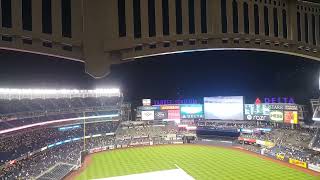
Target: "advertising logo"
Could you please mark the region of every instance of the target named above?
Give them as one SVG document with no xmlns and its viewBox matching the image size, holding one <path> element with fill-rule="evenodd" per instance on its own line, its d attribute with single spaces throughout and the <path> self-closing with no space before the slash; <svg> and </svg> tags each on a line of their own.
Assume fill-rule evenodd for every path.
<svg viewBox="0 0 320 180">
<path fill-rule="evenodd" d="M 276 154 L 276 158 L 283 161 L 285 158 L 285 156 L 280 154 Z"/>
<path fill-rule="evenodd" d="M 176 105 L 164 105 L 160 106 L 160 109 L 163 110 L 179 110 L 180 108 L 180 106 Z"/>
<path fill-rule="evenodd" d="M 307 164 L 304 162 L 294 159 L 291 159 L 290 157 L 289 162 L 291 164 L 293 164 L 300 167 L 307 168 Z"/>
<path fill-rule="evenodd" d="M 285 105 L 284 108 L 284 110 L 294 111 L 298 111 L 298 106 L 296 105 Z"/>
<path fill-rule="evenodd" d="M 245 114 L 247 115 L 251 114 L 249 115 L 268 115 L 270 114 L 270 110 L 269 105 L 265 104 L 245 104 Z"/>
<path fill-rule="evenodd" d="M 180 119 L 180 110 L 168 110 L 168 119 Z"/>
<path fill-rule="evenodd" d="M 154 111 L 143 111 L 141 112 L 142 118 L 142 120 L 154 120 Z"/>
<path fill-rule="evenodd" d="M 265 121 L 269 120 L 269 117 L 266 115 L 246 115 L 246 120 L 254 120 L 261 121 Z"/>
<path fill-rule="evenodd" d="M 284 111 L 284 123 L 293 124 L 298 124 L 298 115 L 297 111 Z"/>
<path fill-rule="evenodd" d="M 284 105 L 278 104 L 269 104 L 270 111 L 271 110 L 283 110 L 284 109 Z"/>
<path fill-rule="evenodd" d="M 295 102 L 294 103 L 294 98 L 290 97 L 265 97 L 264 99 L 263 97 L 264 103 L 283 103 L 294 104 Z M 256 102 L 255 100 L 256 104 L 262 103 L 261 102 L 260 98 L 256 98 Z"/>
<path fill-rule="evenodd" d="M 271 111 L 270 114 L 270 119 L 271 121 L 282 122 L 283 120 L 283 112 L 281 111 Z"/>
<path fill-rule="evenodd" d="M 155 120 L 160 120 L 167 119 L 168 118 L 168 114 L 167 111 L 155 111 Z"/>
<path fill-rule="evenodd" d="M 153 105 L 163 105 L 178 104 L 200 104 L 201 102 L 199 100 L 195 99 L 180 99 L 172 100 L 168 99 L 166 100 L 153 100 Z"/>
</svg>

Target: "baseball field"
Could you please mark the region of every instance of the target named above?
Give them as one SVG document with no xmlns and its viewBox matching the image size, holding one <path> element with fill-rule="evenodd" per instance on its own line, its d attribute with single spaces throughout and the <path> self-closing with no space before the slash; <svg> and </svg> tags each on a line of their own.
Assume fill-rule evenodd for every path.
<svg viewBox="0 0 320 180">
<path fill-rule="evenodd" d="M 319 176 L 305 172 L 298 168 L 293 168 L 284 164 L 279 163 L 235 149 L 209 146 L 185 145 L 171 145 L 166 146 L 160 146 L 133 148 L 115 150 L 91 155 L 87 161 L 85 167 L 76 176 L 76 180 L 97 179 L 108 178 L 118 176 L 123 176 L 151 172 L 156 172 L 175 169 L 179 168 L 195 179 L 226 180 L 232 179 L 241 180 L 258 180 L 268 179 L 272 180 L 276 179 L 285 180 L 320 180 Z M 128 179 L 133 179 L 128 176 Z"/>
</svg>

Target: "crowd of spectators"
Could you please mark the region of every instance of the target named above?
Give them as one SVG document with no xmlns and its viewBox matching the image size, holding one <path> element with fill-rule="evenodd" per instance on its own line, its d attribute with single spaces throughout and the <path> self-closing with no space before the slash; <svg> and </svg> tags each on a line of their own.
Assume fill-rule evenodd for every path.
<svg viewBox="0 0 320 180">
<path fill-rule="evenodd" d="M 35 177 L 43 173 L 50 168 L 60 163 L 65 163 L 73 165 L 79 164 L 80 154 L 84 147 L 88 150 L 93 148 L 115 144 L 115 136 L 112 134 L 116 132 L 119 125 L 119 116 L 115 118 L 99 118 L 87 119 L 84 132 L 83 119 L 61 122 L 56 122 L 50 125 L 35 126 L 17 131 L 4 133 L 0 133 L 0 179 L 30 179 L 30 177 Z M 71 92 L 76 94 L 68 94 L 47 96 L 43 96 L 38 95 L 34 97 L 31 94 L 21 97 L 16 94 L 12 96 L 3 93 L 0 100 L 0 131 L 26 125 L 49 121 L 73 118 L 95 116 L 100 116 L 114 114 L 118 115 L 121 110 L 122 98 L 118 93 L 108 93 L 97 90 L 98 91 Z M 85 147 L 83 144 L 83 136 L 86 136 Z"/>
<path fill-rule="evenodd" d="M 97 98 L 93 97 L 87 97 L 85 98 L 68 98 L 46 99 L 20 99 L 22 100 L 14 99 L 10 100 L 4 99 L 0 99 L 0 115 L 13 114 L 25 112 L 40 112 L 61 111 L 67 109 L 73 109 L 87 107 L 92 107 L 111 106 L 120 105 L 120 97 L 101 97 Z"/>
<path fill-rule="evenodd" d="M 119 122 L 114 122 L 110 122 L 90 123 L 86 125 L 86 135 L 97 135 L 98 132 L 102 135 L 96 136 L 92 136 L 86 139 L 84 147 L 83 139 L 81 139 L 52 147 L 46 146 L 49 148 L 30 155 L 26 156 L 21 160 L 15 162 L 10 165 L 6 164 L 6 168 L 0 170 L 0 179 L 29 179 L 32 177 L 38 177 L 39 175 L 47 173 L 48 169 L 62 163 L 77 165 L 80 163 L 80 155 L 84 148 L 87 150 L 104 147 L 114 146 L 119 148 L 124 147 L 140 145 L 148 145 L 152 143 L 159 144 L 168 143 L 162 137 L 168 134 L 177 133 L 177 127 L 170 125 L 149 125 L 145 124 L 141 125 L 128 124 L 124 124 L 120 127 Z M 66 131 L 59 131 L 58 127 L 35 130 L 30 132 L 22 132 L 13 136 L 3 137 L 0 142 L 0 151 L 8 152 L 9 156 L 12 153 L 16 155 L 23 154 L 23 152 L 31 151 L 48 144 L 74 137 L 83 135 L 82 124 L 80 127 Z M 115 136 L 111 134 L 106 135 L 109 132 L 116 132 Z M 12 143 L 16 141 L 19 143 Z M 23 151 L 20 149 L 26 149 Z"/>
<path fill-rule="evenodd" d="M 7 100 L 0 99 L 0 130 L 2 130 L 16 127 L 30 124 L 48 121 L 70 118 L 75 118 L 83 116 L 83 112 L 86 112 L 86 116 L 104 114 L 109 114 L 113 111 L 119 111 L 121 99 L 118 97 L 103 97 L 97 98 L 89 97 L 87 98 L 77 98 L 45 99 L 37 99 Z"/>
<path fill-rule="evenodd" d="M 141 125 L 133 125 L 135 126 L 121 125 L 122 126 L 118 128 L 117 134 L 117 138 L 120 139 L 128 139 L 140 137 L 151 137 L 149 138 L 163 136 L 169 134 L 177 134 L 178 130 L 178 129 L 176 126 L 172 125 L 155 125 L 143 124 Z"/>
<path fill-rule="evenodd" d="M 42 174 L 50 168 L 54 166 L 59 163 L 64 163 L 71 164 L 77 166 L 80 162 L 80 154 L 83 149 L 83 141 L 76 141 L 78 142 L 73 142 L 65 144 L 42 151 L 35 154 L 22 160 L 16 162 L 6 168 L 2 169 L 0 172 L 0 179 L 8 180 L 15 179 L 30 179 L 38 176 Z M 86 140 L 86 149 L 100 147 L 103 145 L 108 145 L 114 142 L 114 136 L 102 136 L 100 137 L 93 137 Z"/>
<path fill-rule="evenodd" d="M 36 151 L 41 148 L 57 142 L 75 138 L 83 137 L 84 134 L 83 129 L 83 124 L 78 124 L 79 128 L 76 128 L 64 131 L 59 130 L 59 127 L 49 127 L 38 129 L 21 131 L 12 135 L 0 137 L 0 165 L 4 163 L 9 160 L 15 159 L 30 152 Z M 92 123 L 86 123 L 85 134 L 87 136 L 106 133 L 115 132 L 118 126 L 119 122 L 117 121 L 102 121 L 104 122 Z M 74 125 L 69 126 L 75 126 Z"/>
<path fill-rule="evenodd" d="M 266 152 L 275 156 L 277 154 L 279 154 L 285 156 L 285 157 L 294 159 L 308 163 L 315 164 L 320 164 L 320 156 L 312 150 L 304 148 L 292 146 L 287 146 L 277 145 L 273 147 L 266 149 Z"/>
<path fill-rule="evenodd" d="M 277 128 L 273 128 L 272 131 L 268 132 L 260 133 L 255 133 L 255 132 L 248 134 L 242 134 L 243 137 L 261 140 L 265 141 L 269 141 L 275 143 L 279 145 L 288 146 L 293 146 L 301 148 L 308 148 L 311 141 L 315 134 L 315 131 L 312 129 L 295 129 Z"/>
<path fill-rule="evenodd" d="M 320 131 L 316 129 L 310 128 L 299 127 L 299 126 L 293 128 L 292 126 L 284 125 L 280 125 L 267 123 L 263 123 L 259 122 L 258 124 L 255 122 L 251 123 L 245 122 L 227 122 L 205 121 L 200 121 L 197 123 L 198 127 L 208 127 L 212 129 L 231 129 L 246 130 L 242 131 L 240 136 L 244 138 L 271 142 L 276 145 L 272 147 L 262 147 L 266 148 L 266 152 L 273 155 L 278 154 L 284 155 L 285 157 L 300 160 L 304 162 L 316 164 L 320 164 L 320 159 L 319 152 L 313 150 L 319 148 L 318 151 L 320 150 Z M 241 143 L 244 148 L 251 151 L 255 152 L 260 153 L 261 147 L 254 143 L 250 143 L 251 145 Z M 259 128 L 269 129 L 271 131 L 257 131 L 258 127 Z"/>
<path fill-rule="evenodd" d="M 205 121 L 199 121 L 195 124 L 199 127 L 207 127 L 213 129 L 238 129 L 243 128 L 247 129 L 262 128 L 270 128 L 273 126 L 267 123 L 261 123 L 257 125 L 256 122 L 229 122 Z"/>
<path fill-rule="evenodd" d="M 320 131 L 319 128 L 315 134 L 314 138 L 311 143 L 310 146 L 311 144 L 311 148 L 316 149 L 314 150 L 320 151 Z"/>
<path fill-rule="evenodd" d="M 278 154 L 282 155 L 288 158 L 296 159 L 305 162 L 315 164 L 320 164 L 320 158 L 319 153 L 313 150 L 310 146 L 311 142 L 313 142 L 313 146 L 317 146 L 317 143 L 320 142 L 318 139 L 315 139 L 316 135 L 317 135 L 316 130 L 312 129 L 302 128 L 295 129 L 283 128 L 273 128 L 271 132 L 258 133 L 252 132 L 254 133 L 245 133 L 241 134 L 241 137 L 259 140 L 273 142 L 276 146 L 266 148 L 266 153 L 270 154 L 274 156 Z"/>
</svg>

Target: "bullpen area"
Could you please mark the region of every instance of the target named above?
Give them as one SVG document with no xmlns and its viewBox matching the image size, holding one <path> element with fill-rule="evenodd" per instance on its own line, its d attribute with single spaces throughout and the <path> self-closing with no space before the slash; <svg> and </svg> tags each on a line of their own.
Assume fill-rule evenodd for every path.
<svg viewBox="0 0 320 180">
<path fill-rule="evenodd" d="M 243 180 L 269 179 L 294 180 L 316 180 L 320 179 L 319 174 L 306 171 L 297 167 L 296 168 L 261 156 L 248 153 L 244 151 L 231 148 L 218 147 L 201 145 L 164 145 L 162 146 L 155 146 L 131 148 L 114 150 L 90 155 L 86 158 L 85 162 L 80 170 L 68 177 L 67 179 L 74 178 L 78 180 L 95 179 L 131 179 L 135 177 L 140 177 L 137 179 L 150 179 L 151 175 L 161 176 L 161 173 L 167 173 L 171 170 L 177 170 L 176 172 L 184 173 L 195 179 L 207 179 L 228 180 L 232 179 Z M 171 178 L 164 178 L 168 180 Z"/>
</svg>

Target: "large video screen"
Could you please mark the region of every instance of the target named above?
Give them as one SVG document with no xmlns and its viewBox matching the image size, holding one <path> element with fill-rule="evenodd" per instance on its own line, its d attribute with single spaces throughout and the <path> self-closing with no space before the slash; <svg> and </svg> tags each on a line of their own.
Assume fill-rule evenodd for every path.
<svg viewBox="0 0 320 180">
<path fill-rule="evenodd" d="M 205 97 L 204 100 L 204 105 L 205 119 L 212 119 L 231 120 L 244 120 L 243 113 L 244 107 L 244 103 L 243 96 L 221 96 L 217 97 Z"/>
<path fill-rule="evenodd" d="M 181 117 L 181 119 L 190 119 L 203 118 L 203 106 L 200 104 L 182 104 L 184 105 L 180 105 Z"/>
</svg>

